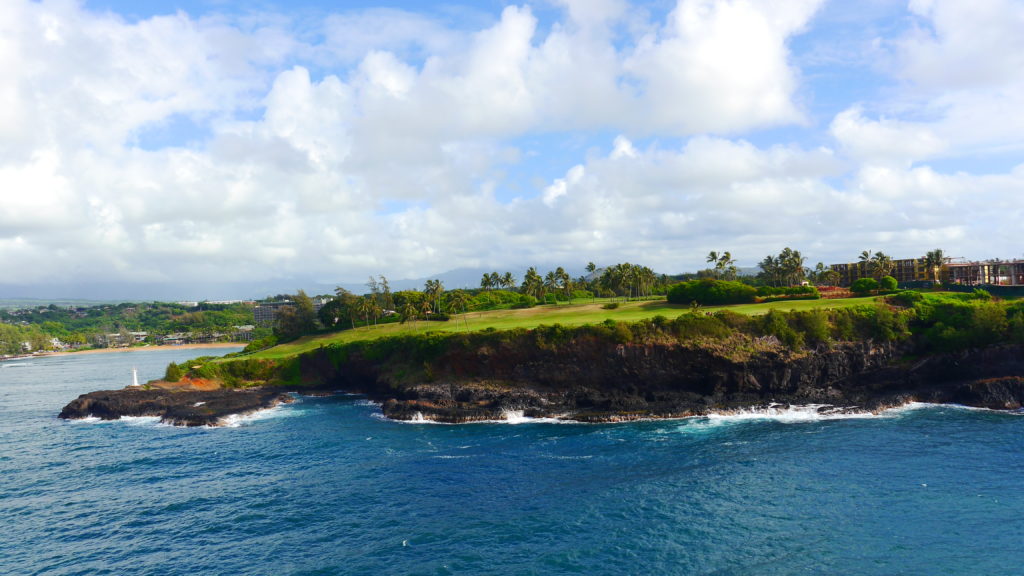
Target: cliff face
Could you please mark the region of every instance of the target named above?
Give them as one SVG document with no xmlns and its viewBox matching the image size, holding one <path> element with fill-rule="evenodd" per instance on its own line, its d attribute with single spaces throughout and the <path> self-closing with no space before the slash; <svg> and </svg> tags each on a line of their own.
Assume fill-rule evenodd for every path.
<svg viewBox="0 0 1024 576">
<path fill-rule="evenodd" d="M 510 413 L 597 422 L 662 417 L 682 417 L 775 404 L 829 405 L 829 410 L 872 411 L 916 401 L 959 404 L 997 409 L 1019 409 L 1024 401 L 1024 346 L 1000 346 L 947 355 L 907 358 L 909 347 L 889 343 L 849 342 L 797 352 L 787 350 L 771 337 L 679 343 L 620 344 L 602 337 L 574 337 L 554 344 L 527 333 L 518 335 L 479 335 L 463 338 L 414 339 L 354 348 L 324 348 L 271 368 L 263 363 L 234 365 L 231 369 L 253 380 L 288 377 L 289 385 L 240 390 L 174 391 L 130 389 L 89 393 L 70 403 L 60 415 L 65 418 L 156 415 L 165 421 L 188 425 L 216 424 L 225 415 L 251 411 L 288 400 L 287 389 L 360 392 L 381 403 L 386 417 L 407 420 L 422 418 L 452 423 L 506 418 Z"/>
<path fill-rule="evenodd" d="M 904 351 L 894 344 L 842 343 L 830 348 L 794 353 L 770 344 L 749 343 L 746 351 L 722 346 L 685 346 L 666 344 L 624 345 L 581 339 L 566 345 L 547 348 L 510 343 L 452 348 L 421 366 L 398 358 L 372 359 L 355 353 L 339 366 L 323 353 L 304 358 L 301 367 L 304 379 L 339 389 L 362 392 L 382 403 L 385 416 L 398 419 L 424 418 L 448 422 L 501 419 L 510 411 L 534 417 L 562 417 L 586 421 L 609 421 L 638 418 L 687 416 L 768 404 L 826 404 L 846 409 L 875 410 L 912 401 L 948 402 L 1002 409 L 1017 409 L 1024 400 L 1024 351 L 1019 347 L 1003 347 L 913 361 L 899 361 Z"/>
</svg>

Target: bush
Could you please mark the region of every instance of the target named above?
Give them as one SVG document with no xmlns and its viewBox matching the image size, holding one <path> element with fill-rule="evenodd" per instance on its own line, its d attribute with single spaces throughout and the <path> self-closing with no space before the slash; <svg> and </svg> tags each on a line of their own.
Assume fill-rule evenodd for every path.
<svg viewBox="0 0 1024 576">
<path fill-rule="evenodd" d="M 778 287 L 762 286 L 757 289 L 757 295 L 761 297 L 784 296 L 812 296 L 819 299 L 820 294 L 816 287 L 809 285 L 802 285 L 798 286 Z"/>
<path fill-rule="evenodd" d="M 450 316 L 445 313 L 433 313 L 426 315 L 425 319 L 429 321 L 450 321 Z"/>
<path fill-rule="evenodd" d="M 869 294 L 879 288 L 879 282 L 872 278 L 860 278 L 851 284 L 850 289 L 853 293 L 861 296 Z"/>
<path fill-rule="evenodd" d="M 697 302 L 702 305 L 714 305 L 752 303 L 756 300 L 757 289 L 739 282 L 708 279 L 703 279 L 680 283 L 669 288 L 667 296 L 668 302 L 676 304 L 689 304 L 693 302 Z"/>
<path fill-rule="evenodd" d="M 919 292 L 911 290 L 904 290 L 888 297 L 887 301 L 895 305 L 906 307 L 910 307 L 923 300 L 924 296 Z"/>
<path fill-rule="evenodd" d="M 894 277 L 890 276 L 885 276 L 880 279 L 879 284 L 880 289 L 887 291 L 892 291 L 897 289 L 898 283 Z"/>
<path fill-rule="evenodd" d="M 978 300 L 989 301 L 992 299 L 991 293 L 986 290 L 979 288 L 975 288 L 971 295 L 972 299 Z"/>
<path fill-rule="evenodd" d="M 585 290 L 574 290 L 572 293 L 572 299 L 576 300 L 581 299 L 592 299 L 594 295 L 591 291 Z"/>
<path fill-rule="evenodd" d="M 259 351 L 277 345 L 278 341 L 277 337 L 273 335 L 267 337 L 255 340 L 251 342 L 243 349 L 243 353 L 250 353 Z"/>
<path fill-rule="evenodd" d="M 602 305 L 602 308 L 606 310 L 613 310 L 619 308 L 619 303 L 617 302 L 610 302 Z"/>
<path fill-rule="evenodd" d="M 180 381 L 182 374 L 181 370 L 176 363 L 172 362 L 167 366 L 165 373 L 164 380 L 168 382 L 176 382 Z"/>
</svg>

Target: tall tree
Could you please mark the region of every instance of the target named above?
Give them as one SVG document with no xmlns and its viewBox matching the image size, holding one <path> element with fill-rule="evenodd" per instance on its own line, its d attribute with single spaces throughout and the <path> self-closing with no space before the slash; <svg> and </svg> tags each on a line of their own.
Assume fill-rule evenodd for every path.
<svg viewBox="0 0 1024 576">
<path fill-rule="evenodd" d="M 941 270 L 945 263 L 945 258 L 943 250 L 939 249 L 935 249 L 926 253 L 924 259 L 926 267 L 928 268 L 935 283 L 938 284 L 941 278 Z"/>
<path fill-rule="evenodd" d="M 501 285 L 503 289 L 510 290 L 514 288 L 517 283 L 515 278 L 512 272 L 507 271 L 502 275 L 501 280 Z"/>
<path fill-rule="evenodd" d="M 468 329 L 467 308 L 471 298 L 462 290 L 456 290 L 449 294 L 448 303 L 448 312 L 455 315 L 461 311 L 464 324 Z"/>
<path fill-rule="evenodd" d="M 521 289 L 523 293 L 538 299 L 538 300 L 543 299 L 544 293 L 544 284 L 543 279 L 538 273 L 535 267 L 530 267 L 527 271 L 524 277 Z"/>
</svg>

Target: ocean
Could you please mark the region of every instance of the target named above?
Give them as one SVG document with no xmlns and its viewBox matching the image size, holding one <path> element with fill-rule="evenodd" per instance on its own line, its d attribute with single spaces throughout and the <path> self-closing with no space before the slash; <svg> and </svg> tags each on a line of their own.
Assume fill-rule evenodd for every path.
<svg viewBox="0 0 1024 576">
<path fill-rule="evenodd" d="M 30 359 L 0 363 L 0 575 L 152 574 L 166 575 L 489 574 L 922 574 L 1024 574 L 1024 415 L 938 406 L 917 406 L 870 417 L 828 419 L 801 411 L 619 424 L 567 424 L 512 418 L 509 422 L 451 425 L 391 422 L 383 419 L 377 406 L 356 395 L 307 398 L 215 428 L 176 428 L 148 419 L 66 422 L 55 418 L 63 405 L 83 392 L 126 386 L 136 365 L 141 381 L 159 377 L 168 363 L 210 353 L 196 350 L 164 350 Z"/>
</svg>

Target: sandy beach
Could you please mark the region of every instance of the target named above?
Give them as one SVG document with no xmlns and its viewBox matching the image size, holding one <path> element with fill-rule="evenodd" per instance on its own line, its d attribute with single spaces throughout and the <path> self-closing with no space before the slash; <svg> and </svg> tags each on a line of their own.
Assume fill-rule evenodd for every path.
<svg viewBox="0 0 1024 576">
<path fill-rule="evenodd" d="M 37 354 L 15 356 L 8 358 L 0 358 L 0 362 L 8 360 L 18 360 L 22 359 L 66 355 L 81 355 L 111 353 L 123 353 L 141 351 L 166 350 L 173 349 L 214 349 L 225 348 L 244 347 L 246 343 L 209 343 L 204 344 L 164 345 L 156 345 L 121 348 L 114 348 L 94 349 L 78 351 L 45 352 Z"/>
</svg>

